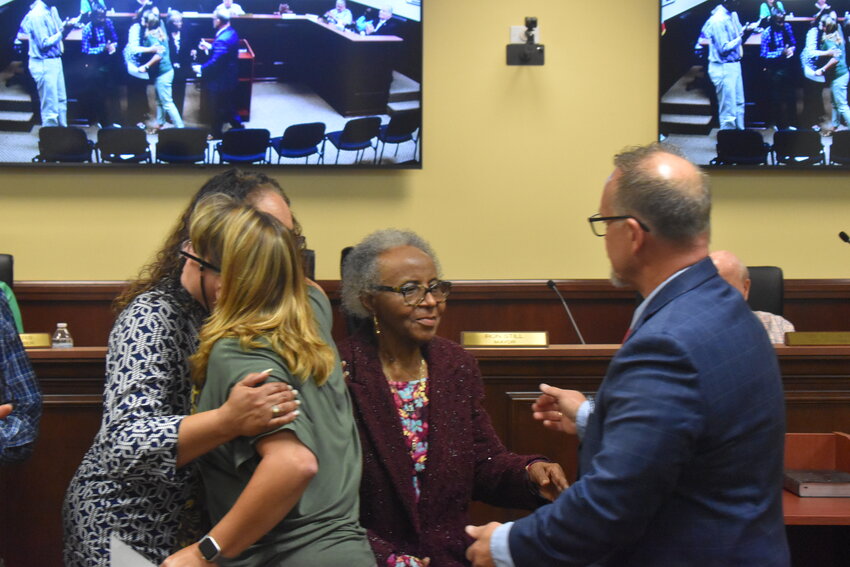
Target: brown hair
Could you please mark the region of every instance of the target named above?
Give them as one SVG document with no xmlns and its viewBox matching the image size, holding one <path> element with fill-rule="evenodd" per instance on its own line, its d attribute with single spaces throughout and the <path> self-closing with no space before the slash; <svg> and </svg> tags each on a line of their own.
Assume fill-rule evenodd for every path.
<svg viewBox="0 0 850 567">
<path fill-rule="evenodd" d="M 225 194 L 240 202 L 250 202 L 266 191 L 278 192 L 289 206 L 290 200 L 276 180 L 262 173 L 253 171 L 243 171 L 236 168 L 232 168 L 209 179 L 192 198 L 189 204 L 180 217 L 152 262 L 142 267 L 137 276 L 115 300 L 113 306 L 114 312 L 120 312 L 137 296 L 162 284 L 178 285 L 184 261 L 179 252 L 183 243 L 189 239 L 189 224 L 192 214 L 200 200 L 209 195 L 216 194 Z M 303 244 L 300 225 L 293 215 L 293 235 Z"/>
</svg>

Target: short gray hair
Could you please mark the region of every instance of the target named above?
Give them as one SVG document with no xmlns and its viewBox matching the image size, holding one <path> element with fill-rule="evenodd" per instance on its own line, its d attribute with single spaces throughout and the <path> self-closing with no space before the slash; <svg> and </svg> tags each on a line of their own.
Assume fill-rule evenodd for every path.
<svg viewBox="0 0 850 567">
<path fill-rule="evenodd" d="M 361 302 L 361 297 L 371 292 L 373 287 L 380 284 L 380 277 L 378 259 L 381 254 L 393 248 L 404 246 L 412 246 L 422 251 L 432 259 L 439 275 L 441 270 L 438 259 L 427 241 L 411 231 L 394 229 L 390 228 L 373 232 L 367 236 L 349 252 L 343 263 L 342 270 L 341 302 L 343 310 L 347 313 L 357 317 L 366 318 L 370 315 Z"/>
<path fill-rule="evenodd" d="M 649 145 L 630 148 L 614 157 L 614 164 L 621 174 L 613 200 L 615 214 L 632 214 L 649 226 L 653 233 L 671 242 L 684 245 L 689 244 L 697 237 L 710 232 L 711 195 L 707 176 L 694 165 L 695 175 L 679 175 L 672 178 L 661 178 L 645 165 L 647 160 L 658 153 L 665 153 L 687 159 L 677 147 L 661 143 L 654 143 Z"/>
</svg>

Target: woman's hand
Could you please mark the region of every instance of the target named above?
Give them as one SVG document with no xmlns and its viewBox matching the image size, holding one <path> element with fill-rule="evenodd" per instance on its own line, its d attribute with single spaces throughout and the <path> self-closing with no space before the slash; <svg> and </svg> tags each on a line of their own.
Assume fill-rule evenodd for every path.
<svg viewBox="0 0 850 567">
<path fill-rule="evenodd" d="M 201 554 L 197 543 L 196 543 L 169 556 L 161 565 L 161 567 L 206 567 L 210 565 Z"/>
<path fill-rule="evenodd" d="M 249 374 L 233 387 L 227 401 L 219 409 L 222 415 L 221 422 L 231 428 L 240 436 L 255 436 L 280 427 L 293 421 L 299 414 L 298 408 L 300 401 L 296 399 L 298 394 L 290 385 L 276 381 L 264 383 L 272 370 Z"/>
<path fill-rule="evenodd" d="M 530 481 L 537 486 L 540 495 L 553 502 L 561 492 L 570 486 L 562 468 L 559 464 L 545 461 L 537 461 L 527 467 L 528 476 Z"/>
</svg>

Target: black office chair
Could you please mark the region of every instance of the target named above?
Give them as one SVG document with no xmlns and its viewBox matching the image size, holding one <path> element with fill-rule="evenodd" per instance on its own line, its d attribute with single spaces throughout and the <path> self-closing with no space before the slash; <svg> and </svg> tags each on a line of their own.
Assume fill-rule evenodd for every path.
<svg viewBox="0 0 850 567">
<path fill-rule="evenodd" d="M 199 128 L 173 128 L 158 131 L 158 141 L 155 147 L 156 151 L 156 161 L 160 163 L 174 163 L 181 164 L 204 163 L 208 162 L 208 154 L 207 133 L 205 129 Z"/>
<path fill-rule="evenodd" d="M 349 336 L 353 335 L 361 326 L 367 324 L 368 320 L 347 313 L 343 311 L 343 315 L 346 326 L 346 331 Z M 341 249 L 340 264 L 340 273 L 342 276 L 342 271 L 345 260 L 349 253 L 353 250 L 354 246 L 348 246 Z"/>
<path fill-rule="evenodd" d="M 743 164 L 760 165 L 767 164 L 770 146 L 765 143 L 761 133 L 754 130 L 738 130 L 731 129 L 717 131 L 717 141 L 716 146 L 717 156 L 710 161 L 710 165 L 722 165 Z"/>
<path fill-rule="evenodd" d="M 775 164 L 798 165 L 812 165 L 824 163 L 824 152 L 820 134 L 812 131 L 792 131 L 783 130 L 775 132 L 772 149 Z"/>
<path fill-rule="evenodd" d="M 400 145 L 405 142 L 410 141 L 414 141 L 414 149 L 413 156 L 416 157 L 419 138 L 413 134 L 421 127 L 421 109 L 410 109 L 412 110 L 399 111 L 392 115 L 388 124 L 380 127 L 378 139 L 382 144 L 378 163 L 382 163 L 385 147 L 387 143 L 391 143 L 396 144 L 394 157 L 398 155 L 398 150 Z"/>
<path fill-rule="evenodd" d="M 86 137 L 86 133 L 82 129 L 74 127 L 49 126 L 39 128 L 39 154 L 32 159 L 33 162 L 93 162 L 92 156 L 94 151 L 94 144 Z"/>
<path fill-rule="evenodd" d="M 123 128 L 109 127 L 100 129 L 97 134 L 97 143 L 95 147 L 98 154 L 100 162 L 121 163 L 151 163 L 151 153 L 146 134 L 144 130 L 137 128 Z"/>
<path fill-rule="evenodd" d="M 830 149 L 830 164 L 835 165 L 846 165 L 850 164 L 850 131 L 843 131 L 839 132 L 834 132 L 832 136 L 832 143 Z"/>
<path fill-rule="evenodd" d="M 253 163 L 268 163 L 270 132 L 266 129 L 232 129 L 223 134 L 221 142 L 216 144 L 215 150 L 219 157 L 219 162 L 226 163 L 244 164 Z"/>
<path fill-rule="evenodd" d="M 365 155 L 366 148 L 372 148 L 375 152 L 375 159 L 377 159 L 377 142 L 373 145 L 373 141 L 378 135 L 381 124 L 380 117 L 365 117 L 350 120 L 345 125 L 343 130 L 329 133 L 325 137 L 337 150 L 335 164 L 338 163 L 339 156 L 341 151 L 355 151 L 355 163 L 360 163 Z"/>
<path fill-rule="evenodd" d="M 325 124 L 319 122 L 290 125 L 285 129 L 283 136 L 272 138 L 270 144 L 278 155 L 277 163 L 281 162 L 281 158 L 305 158 L 305 164 L 309 162 L 309 156 L 318 154 L 317 163 L 323 163 L 324 157 Z"/>
<path fill-rule="evenodd" d="M 748 268 L 751 283 L 749 292 L 748 303 L 752 310 L 769 312 L 782 316 L 784 299 L 784 282 L 782 269 L 775 266 L 753 266 Z"/>
<path fill-rule="evenodd" d="M 14 258 L 12 254 L 0 254 L 0 280 L 13 289 L 14 277 Z"/>
</svg>

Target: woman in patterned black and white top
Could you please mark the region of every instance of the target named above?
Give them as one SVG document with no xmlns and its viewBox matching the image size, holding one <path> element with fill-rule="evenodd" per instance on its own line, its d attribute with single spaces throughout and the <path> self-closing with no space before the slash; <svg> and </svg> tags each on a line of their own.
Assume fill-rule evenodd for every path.
<svg viewBox="0 0 850 567">
<path fill-rule="evenodd" d="M 121 540 L 157 564 L 181 546 L 181 537 L 194 538 L 203 534 L 178 529 L 192 524 L 184 510 L 197 489 L 196 473 L 190 464 L 195 458 L 238 436 L 257 434 L 293 421 L 298 412 L 291 389 L 278 382 L 252 387 L 265 381 L 266 373 L 250 374 L 233 389 L 227 402 L 217 410 L 191 415 L 192 387 L 187 360 L 197 347 L 199 329 L 216 295 L 216 278 L 192 257 L 191 243 L 187 245 L 189 218 L 198 200 L 209 194 L 224 193 L 250 203 L 300 231 L 291 214 L 286 196 L 275 181 L 264 175 L 230 170 L 211 179 L 195 196 L 155 260 L 115 303 L 122 310 L 109 336 L 102 425 L 69 486 L 63 510 L 65 537 L 65 566 L 108 567 L 111 536 Z"/>
</svg>

